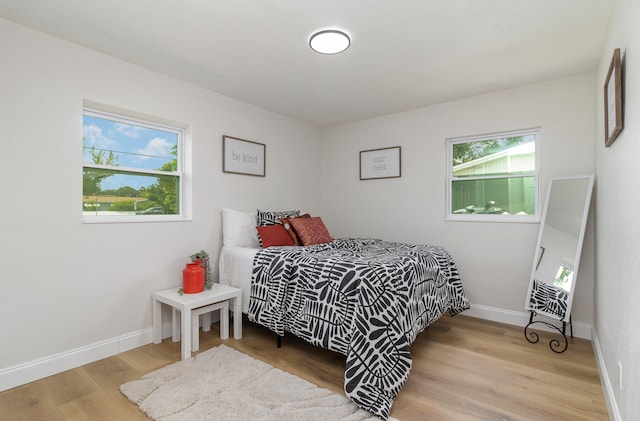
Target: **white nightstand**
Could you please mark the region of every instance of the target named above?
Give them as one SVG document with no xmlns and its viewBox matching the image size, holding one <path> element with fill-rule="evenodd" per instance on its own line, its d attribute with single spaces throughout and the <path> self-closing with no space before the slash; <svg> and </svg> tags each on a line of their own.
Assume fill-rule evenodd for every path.
<svg viewBox="0 0 640 421">
<path fill-rule="evenodd" d="M 241 300 L 242 293 L 240 289 L 215 283 L 211 290 L 206 290 L 200 293 L 179 295 L 177 287 L 155 292 L 152 294 L 153 304 L 153 343 L 160 343 L 162 339 L 161 330 L 161 303 L 172 305 L 172 338 L 174 342 L 180 340 L 180 332 L 182 336 L 182 360 L 190 358 L 192 350 L 197 350 L 199 346 L 197 335 L 198 316 L 216 310 L 220 310 L 221 332 L 221 337 L 228 336 L 228 311 L 230 306 L 234 314 L 234 338 L 239 340 L 242 336 L 242 305 Z M 181 312 L 181 324 L 177 325 L 177 312 Z M 192 330 L 192 317 L 196 328 Z"/>
</svg>

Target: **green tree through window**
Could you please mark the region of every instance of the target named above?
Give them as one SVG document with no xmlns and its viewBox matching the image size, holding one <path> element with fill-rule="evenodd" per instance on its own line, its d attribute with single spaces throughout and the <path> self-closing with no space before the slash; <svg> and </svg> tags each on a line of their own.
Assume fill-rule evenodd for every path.
<svg viewBox="0 0 640 421">
<path fill-rule="evenodd" d="M 182 130 L 93 110 L 84 109 L 83 118 L 83 215 L 88 216 L 106 216 L 115 218 L 140 215 L 180 215 L 182 173 L 180 167 Z"/>
</svg>

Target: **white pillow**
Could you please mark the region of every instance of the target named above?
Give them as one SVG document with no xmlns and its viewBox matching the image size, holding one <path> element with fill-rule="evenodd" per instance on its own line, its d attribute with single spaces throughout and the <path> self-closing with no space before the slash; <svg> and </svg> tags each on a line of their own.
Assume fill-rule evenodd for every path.
<svg viewBox="0 0 640 421">
<path fill-rule="evenodd" d="M 223 208 L 222 211 L 223 233 L 223 246 L 251 247 L 255 248 L 259 248 L 259 242 L 257 230 L 256 216 L 256 212 L 246 212 Z"/>
</svg>

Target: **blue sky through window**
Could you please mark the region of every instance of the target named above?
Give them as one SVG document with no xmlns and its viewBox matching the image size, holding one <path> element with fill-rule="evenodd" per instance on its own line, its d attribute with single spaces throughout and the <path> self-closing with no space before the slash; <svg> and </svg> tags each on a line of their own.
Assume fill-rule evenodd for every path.
<svg viewBox="0 0 640 421">
<path fill-rule="evenodd" d="M 116 158 L 115 165 L 122 170 L 129 168 L 145 170 L 159 170 L 165 164 L 177 158 L 171 152 L 178 141 L 178 133 L 115 121 L 84 114 L 83 119 L 83 159 L 85 163 L 93 163 L 90 152 L 93 146 L 96 151 L 103 150 L 107 156 L 111 150 Z M 137 175 L 117 174 L 104 179 L 101 184 L 102 190 L 116 189 L 123 186 L 128 186 L 138 189 L 143 186 L 147 187 L 157 181 L 156 177 Z"/>
</svg>

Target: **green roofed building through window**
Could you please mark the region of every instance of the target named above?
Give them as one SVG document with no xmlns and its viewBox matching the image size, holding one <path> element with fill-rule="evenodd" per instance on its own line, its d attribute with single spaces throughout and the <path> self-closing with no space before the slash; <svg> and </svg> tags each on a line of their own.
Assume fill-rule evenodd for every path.
<svg viewBox="0 0 640 421">
<path fill-rule="evenodd" d="M 490 135 L 448 139 L 447 220 L 476 221 L 523 222 L 535 222 L 539 220 L 538 201 L 538 165 L 539 128 L 521 131 L 491 134 Z"/>
</svg>

